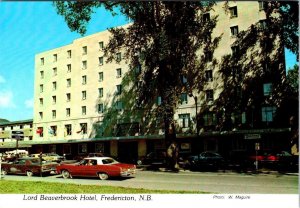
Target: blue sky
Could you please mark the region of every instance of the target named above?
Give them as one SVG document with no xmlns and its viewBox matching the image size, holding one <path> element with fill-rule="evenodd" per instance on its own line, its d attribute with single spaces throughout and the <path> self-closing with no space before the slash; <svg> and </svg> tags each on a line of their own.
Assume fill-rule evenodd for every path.
<svg viewBox="0 0 300 208">
<path fill-rule="evenodd" d="M 0 118 L 4 118 L 13 121 L 33 118 L 33 102 L 34 80 L 34 60 L 35 54 L 65 45 L 69 44 L 75 39 L 81 36 L 75 32 L 71 32 L 64 21 L 63 17 L 57 15 L 51 2 L 0 2 Z M 121 16 L 112 16 L 103 9 L 99 8 L 93 16 L 91 22 L 89 23 L 86 36 L 104 30 L 110 27 L 126 24 L 127 20 Z M 295 56 L 289 52 L 286 52 L 287 68 L 292 67 L 296 62 Z"/>
</svg>

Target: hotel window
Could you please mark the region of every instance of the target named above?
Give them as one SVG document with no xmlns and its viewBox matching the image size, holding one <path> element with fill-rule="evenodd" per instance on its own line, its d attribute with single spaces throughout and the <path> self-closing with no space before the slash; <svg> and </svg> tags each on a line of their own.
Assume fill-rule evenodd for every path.
<svg viewBox="0 0 300 208">
<path fill-rule="evenodd" d="M 87 123 L 80 123 L 80 132 L 83 134 L 87 134 Z"/>
<path fill-rule="evenodd" d="M 71 50 L 68 50 L 67 53 L 67 58 L 71 58 L 72 55 Z"/>
<path fill-rule="evenodd" d="M 98 104 L 98 113 L 103 113 L 104 111 L 104 105 L 101 103 L 102 104 Z"/>
<path fill-rule="evenodd" d="M 39 119 L 43 119 L 43 112 L 39 112 Z"/>
<path fill-rule="evenodd" d="M 103 97 L 103 88 L 100 88 L 98 89 L 99 95 L 100 98 Z"/>
<path fill-rule="evenodd" d="M 120 68 L 116 69 L 117 76 L 115 77 L 120 78 L 122 75 L 122 70 L 123 69 Z"/>
<path fill-rule="evenodd" d="M 87 76 L 85 75 L 83 76 L 82 77 L 82 85 L 86 85 L 87 83 Z"/>
<path fill-rule="evenodd" d="M 264 96 L 270 96 L 272 92 L 272 83 L 266 83 L 264 84 L 263 85 L 263 90 Z"/>
<path fill-rule="evenodd" d="M 71 135 L 72 133 L 72 125 L 71 124 L 67 124 L 66 126 L 65 124 L 65 135 Z"/>
<path fill-rule="evenodd" d="M 49 133 L 54 136 L 58 135 L 57 134 L 57 126 L 51 126 L 50 129 Z M 55 145 L 54 146 L 55 148 Z"/>
<path fill-rule="evenodd" d="M 212 112 L 208 112 L 204 114 L 203 117 L 204 122 L 204 126 L 211 126 L 216 124 L 216 120 L 215 116 Z"/>
<path fill-rule="evenodd" d="M 82 69 L 87 69 L 87 61 L 82 61 Z"/>
<path fill-rule="evenodd" d="M 116 61 L 119 62 L 121 61 L 122 57 L 121 52 L 120 52 L 116 54 Z"/>
<path fill-rule="evenodd" d="M 213 80 L 213 75 L 212 70 L 209 70 L 205 71 L 205 77 L 207 82 L 212 82 Z"/>
<path fill-rule="evenodd" d="M 98 73 L 99 77 L 99 82 L 102 82 L 103 80 L 103 72 L 100 72 Z"/>
<path fill-rule="evenodd" d="M 83 53 L 81 54 L 86 55 L 87 53 L 87 46 L 85 46 L 81 49 L 83 49 Z"/>
<path fill-rule="evenodd" d="M 41 65 L 44 65 L 44 58 L 40 58 L 40 61 Z"/>
<path fill-rule="evenodd" d="M 206 90 L 206 101 L 212 101 L 214 99 L 213 94 L 213 90 Z"/>
<path fill-rule="evenodd" d="M 69 77 L 67 80 L 67 87 L 71 87 L 71 79 Z"/>
<path fill-rule="evenodd" d="M 135 74 L 136 76 L 140 75 L 141 71 L 141 65 L 140 64 L 136 66 L 135 69 Z"/>
<path fill-rule="evenodd" d="M 190 114 L 180 114 L 178 115 L 179 117 L 179 126 L 183 128 L 191 127 L 190 126 Z"/>
<path fill-rule="evenodd" d="M 44 71 L 40 71 L 40 75 L 41 79 L 44 79 Z"/>
<path fill-rule="evenodd" d="M 239 30 L 238 32 L 238 26 L 232 26 L 234 27 L 230 27 L 231 32 L 231 36 L 235 36 L 238 35 Z"/>
<path fill-rule="evenodd" d="M 71 64 L 68 64 L 67 67 L 67 72 L 70 73 L 71 71 Z"/>
<path fill-rule="evenodd" d="M 103 64 L 103 57 L 99 57 L 98 60 L 99 62 L 99 66 L 102 66 Z"/>
<path fill-rule="evenodd" d="M 184 76 L 182 75 L 180 76 L 182 84 L 185 85 L 187 82 L 187 78 Z"/>
<path fill-rule="evenodd" d="M 57 54 L 54 54 L 53 57 L 53 62 L 57 62 Z"/>
<path fill-rule="evenodd" d="M 238 46 L 232 46 L 231 49 L 232 50 L 232 54 L 233 56 L 237 55 L 238 51 Z"/>
<path fill-rule="evenodd" d="M 41 84 L 40 87 L 40 93 L 44 92 L 43 91 L 43 84 Z"/>
<path fill-rule="evenodd" d="M 259 11 L 266 9 L 265 8 L 265 2 L 263 1 L 258 1 L 259 7 Z"/>
<path fill-rule="evenodd" d="M 82 91 L 82 100 L 86 100 L 86 91 Z"/>
<path fill-rule="evenodd" d="M 238 16 L 237 10 L 237 6 L 233 6 L 235 7 L 230 7 L 229 9 L 230 13 L 230 17 L 233 18 L 234 18 Z"/>
<path fill-rule="evenodd" d="M 36 133 L 40 135 L 40 137 L 43 137 L 43 127 L 38 127 Z"/>
<path fill-rule="evenodd" d="M 86 115 L 86 106 L 82 106 L 81 108 L 82 110 L 82 115 Z"/>
<path fill-rule="evenodd" d="M 66 116 L 69 117 L 70 117 L 70 108 L 66 108 Z"/>
<path fill-rule="evenodd" d="M 276 110 L 276 107 L 272 106 L 273 107 L 262 107 L 262 121 L 265 122 L 272 122 L 274 118 Z"/>
<path fill-rule="evenodd" d="M 53 76 L 56 76 L 57 74 L 57 68 L 55 68 L 57 67 L 53 68 Z"/>
<path fill-rule="evenodd" d="M 123 105 L 122 101 L 117 101 L 115 104 L 115 106 L 116 110 L 121 111 L 123 109 Z"/>
<path fill-rule="evenodd" d="M 207 13 L 203 14 L 202 19 L 203 17 L 203 22 L 207 22 L 210 21 L 210 13 Z"/>
<path fill-rule="evenodd" d="M 43 98 L 39 98 L 39 102 L 40 106 L 43 106 Z"/>
<path fill-rule="evenodd" d="M 180 104 L 187 104 L 188 102 L 187 93 L 182 93 L 180 97 Z"/>
<path fill-rule="evenodd" d="M 104 44 L 102 40 L 100 43 L 99 41 L 99 50 L 103 50 L 104 46 Z"/>
<path fill-rule="evenodd" d="M 23 125 L 20 125 L 20 129 L 23 129 Z"/>
<path fill-rule="evenodd" d="M 66 96 L 66 97 L 67 100 L 65 101 L 70 102 L 71 100 L 71 93 L 67 93 Z"/>
<path fill-rule="evenodd" d="M 204 53 L 205 57 L 205 61 L 209 62 L 212 61 L 213 57 L 213 55 L 211 51 L 207 51 Z"/>
<path fill-rule="evenodd" d="M 52 87 L 54 91 L 57 89 L 57 83 L 56 82 L 52 82 Z"/>
<path fill-rule="evenodd" d="M 157 104 L 158 106 L 162 104 L 162 98 L 163 97 L 159 96 L 157 98 Z"/>
<path fill-rule="evenodd" d="M 122 85 L 118 85 L 116 86 L 117 88 L 116 95 L 120 95 L 122 92 Z"/>
<path fill-rule="evenodd" d="M 55 119 L 56 117 L 56 110 L 52 110 L 52 118 Z"/>
<path fill-rule="evenodd" d="M 56 104 L 56 96 L 52 96 L 52 104 Z"/>
<path fill-rule="evenodd" d="M 267 29 L 267 25 L 266 20 L 259 20 L 259 28 L 262 29 Z"/>
</svg>

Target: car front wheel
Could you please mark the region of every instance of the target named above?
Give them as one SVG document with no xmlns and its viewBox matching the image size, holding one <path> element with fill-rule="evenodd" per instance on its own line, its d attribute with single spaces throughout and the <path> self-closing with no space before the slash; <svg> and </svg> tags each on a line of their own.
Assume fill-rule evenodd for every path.
<svg viewBox="0 0 300 208">
<path fill-rule="evenodd" d="M 6 169 L 1 169 L 1 174 L 3 175 L 7 175 L 7 173 L 8 173 Z"/>
<path fill-rule="evenodd" d="M 66 178 L 71 178 L 71 174 L 68 172 L 70 171 L 64 170 L 63 169 L 62 174 L 63 178 L 68 179 Z"/>
<path fill-rule="evenodd" d="M 108 175 L 107 173 L 99 173 L 98 175 L 101 180 L 107 180 L 109 176 Z"/>
<path fill-rule="evenodd" d="M 33 175 L 33 172 L 29 170 L 27 172 L 26 170 L 26 174 L 29 178 L 30 177 Z"/>
</svg>

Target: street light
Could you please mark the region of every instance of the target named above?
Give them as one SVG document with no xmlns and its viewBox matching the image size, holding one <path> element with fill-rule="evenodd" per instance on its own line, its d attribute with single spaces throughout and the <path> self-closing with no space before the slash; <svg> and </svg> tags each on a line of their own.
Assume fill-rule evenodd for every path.
<svg viewBox="0 0 300 208">
<path fill-rule="evenodd" d="M 195 104 L 195 108 L 196 114 L 195 119 L 196 117 L 196 132 L 197 136 L 199 132 L 198 117 L 197 115 L 198 113 L 198 105 L 197 98 L 198 100 L 197 96 L 195 96 L 191 93 L 190 92 L 189 96 L 194 98 Z"/>
</svg>

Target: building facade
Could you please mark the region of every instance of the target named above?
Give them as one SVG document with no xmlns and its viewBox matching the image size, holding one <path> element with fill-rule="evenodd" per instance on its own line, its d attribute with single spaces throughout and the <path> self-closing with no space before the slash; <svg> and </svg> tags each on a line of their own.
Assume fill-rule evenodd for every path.
<svg viewBox="0 0 300 208">
<path fill-rule="evenodd" d="M 130 160 L 134 160 L 148 152 L 163 148 L 164 135 L 162 129 L 158 128 L 155 134 L 146 134 L 141 120 L 132 120 L 115 124 L 111 124 L 113 129 L 110 135 L 99 134 L 99 129 L 103 123 L 106 108 L 114 106 L 120 114 L 131 114 L 116 97 L 124 92 L 123 79 L 130 68 L 123 56 L 122 50 L 115 54 L 117 62 L 107 63 L 103 50 L 109 40 L 110 35 L 109 31 L 103 31 L 95 34 L 74 40 L 71 44 L 37 54 L 35 58 L 35 71 L 33 137 L 28 143 L 32 144 L 32 152 L 56 152 L 62 154 L 83 155 L 89 152 L 102 152 Z M 288 128 L 279 128 L 270 130 L 270 125 L 267 130 L 260 128 L 255 129 L 253 124 L 251 129 L 224 131 L 209 128 L 214 125 L 215 115 L 210 112 L 203 115 L 199 134 L 196 133 L 196 110 L 198 115 L 209 102 L 213 102 L 219 98 L 224 88 L 224 83 L 222 79 L 220 65 L 215 66 L 212 61 L 205 71 L 206 83 L 205 89 L 199 95 L 195 92 L 191 95 L 183 93 L 174 118 L 177 122 L 178 127 L 177 137 L 180 151 L 187 154 L 206 150 L 221 152 L 228 157 L 232 151 L 246 151 L 254 148 L 255 143 L 259 142 L 263 144 L 263 149 L 271 149 L 285 143 L 281 139 L 288 136 L 289 132 Z M 212 34 L 213 37 L 221 37 L 218 46 L 211 55 L 219 64 L 225 55 L 234 53 L 236 49 L 233 45 L 239 33 L 248 30 L 254 25 L 259 23 L 263 24 L 266 18 L 263 2 L 229 2 L 228 11 L 224 10 L 224 3 L 219 2 L 212 11 L 203 15 L 208 18 L 218 15 L 218 23 Z M 273 121 L 275 109 L 269 107 L 260 110 L 258 114 L 261 123 Z M 249 118 L 249 113 L 241 112 L 240 123 L 254 123 L 254 117 Z M 267 82 L 259 86 L 262 93 L 267 93 L 272 83 Z M 278 65 L 278 70 L 283 70 L 284 64 Z"/>
</svg>

